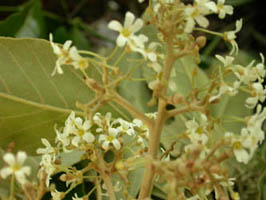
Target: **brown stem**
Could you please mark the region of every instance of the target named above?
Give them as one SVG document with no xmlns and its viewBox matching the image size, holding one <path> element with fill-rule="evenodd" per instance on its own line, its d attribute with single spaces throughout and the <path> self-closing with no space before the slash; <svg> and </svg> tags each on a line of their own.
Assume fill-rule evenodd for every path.
<svg viewBox="0 0 266 200">
<path fill-rule="evenodd" d="M 110 200 L 116 200 L 116 196 L 113 188 L 112 181 L 112 175 L 109 168 L 106 167 L 105 162 L 102 157 L 102 155 L 99 155 L 100 154 L 98 151 L 98 159 L 99 163 L 98 162 L 99 172 L 101 177 L 104 182 L 105 185 L 108 193 L 109 197 Z"/>
<path fill-rule="evenodd" d="M 148 152 L 152 159 L 156 159 L 157 153 L 160 143 L 160 138 L 161 134 L 166 118 L 166 100 L 163 98 L 159 98 L 158 107 L 158 114 L 153 127 L 150 129 L 149 144 L 149 152 Z M 168 87 L 168 83 L 170 76 L 171 71 L 175 60 L 173 52 L 172 39 L 171 37 L 167 37 L 170 38 L 166 42 L 166 55 L 164 67 L 163 72 L 162 82 L 161 95 L 159 96 L 165 97 L 167 92 Z M 155 167 L 151 164 L 153 163 L 147 163 L 146 166 L 143 180 L 138 200 L 142 200 L 150 197 L 152 190 L 153 183 L 155 172 Z"/>
<path fill-rule="evenodd" d="M 134 116 L 139 119 L 140 119 L 150 130 L 153 125 L 153 121 L 144 114 L 138 110 L 129 102 L 124 98 L 117 93 L 115 93 L 114 96 L 113 101 L 115 102 L 126 109 Z"/>
</svg>

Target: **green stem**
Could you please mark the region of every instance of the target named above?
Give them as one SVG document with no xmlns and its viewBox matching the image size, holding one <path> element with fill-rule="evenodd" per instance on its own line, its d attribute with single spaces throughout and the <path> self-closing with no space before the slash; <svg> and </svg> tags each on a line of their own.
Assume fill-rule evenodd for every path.
<svg viewBox="0 0 266 200">
<path fill-rule="evenodd" d="M 117 66 L 118 62 L 119 63 L 126 53 L 126 52 L 125 48 L 124 50 L 117 60 L 115 62 L 113 65 L 113 66 Z"/>
<path fill-rule="evenodd" d="M 117 93 L 116 94 L 115 92 L 113 101 L 115 102 L 126 109 L 127 110 L 134 116 L 142 121 L 143 121 L 144 124 L 150 129 L 152 128 L 153 124 L 151 119 L 149 118 L 144 114 L 138 110 L 129 102 Z"/>
<path fill-rule="evenodd" d="M 12 174 L 10 186 L 10 195 L 9 200 L 14 200 L 14 194 L 15 180 L 15 176 L 16 175 Z"/>
<path fill-rule="evenodd" d="M 196 27 L 198 28 L 195 28 L 192 30 L 204 32 L 209 34 L 218 36 L 223 38 L 224 35 L 223 34 L 218 32 L 212 31 L 206 29 L 200 28 Z"/>
<path fill-rule="evenodd" d="M 101 60 L 104 60 L 104 57 L 100 56 L 96 53 L 88 51 L 82 50 L 77 51 L 82 54 L 90 55 L 98 58 Z"/>
</svg>

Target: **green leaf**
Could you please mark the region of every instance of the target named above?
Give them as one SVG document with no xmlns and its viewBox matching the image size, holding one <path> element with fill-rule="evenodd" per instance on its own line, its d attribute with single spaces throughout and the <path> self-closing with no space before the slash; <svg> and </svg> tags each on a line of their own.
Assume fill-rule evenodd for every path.
<svg viewBox="0 0 266 200">
<path fill-rule="evenodd" d="M 141 111 L 146 113 L 149 112 L 154 112 L 154 108 L 148 107 L 147 104 L 150 99 L 151 99 L 152 95 L 152 94 L 147 85 L 146 81 L 132 80 L 125 80 L 120 83 L 118 88 L 118 92 L 129 101 L 137 108 Z M 120 61 L 119 66 L 122 73 L 125 74 L 134 67 L 136 67 L 135 70 L 131 73 L 131 77 L 135 79 L 142 79 L 143 77 L 143 70 L 146 66 L 142 64 L 139 63 L 141 62 L 136 60 L 140 58 L 137 53 L 132 53 L 128 54 Z"/>
<path fill-rule="evenodd" d="M 216 118 L 222 118 L 222 126 L 224 130 L 232 131 L 232 132 L 236 133 L 240 133 L 241 128 L 243 127 L 244 123 L 232 120 L 232 117 L 236 117 L 243 118 L 247 116 L 252 115 L 253 112 L 252 109 L 249 109 L 244 106 L 245 105 L 245 101 L 248 96 L 246 93 L 240 92 L 237 95 L 232 97 L 224 95 L 221 99 L 220 103 L 216 104 L 211 107 L 212 113 Z"/>
<path fill-rule="evenodd" d="M 175 62 L 173 70 L 175 70 L 176 74 L 176 76 L 172 76 L 170 80 L 174 82 L 177 88 L 175 92 L 182 94 L 185 98 L 193 89 L 197 88 L 200 91 L 206 93 L 207 86 L 209 85 L 209 80 L 205 72 L 197 66 L 196 62 L 194 57 L 188 56 L 187 56 L 180 59 Z"/>
<path fill-rule="evenodd" d="M 45 35 L 45 27 L 41 10 L 41 6 L 39 1 L 37 0 L 35 1 L 30 1 L 25 4 L 22 6 L 20 11 L 11 15 L 6 19 L 0 22 L 0 34 L 1 36 L 22 37 L 44 37 Z"/>
<path fill-rule="evenodd" d="M 51 74 L 54 68 L 56 59 L 50 46 L 49 42 L 38 39 L 22 39 L 0 38 L 0 45 L 1 49 L 0 56 L 0 145 L 4 150 L 10 142 L 14 141 L 16 149 L 23 150 L 33 153 L 37 148 L 41 146 L 40 138 L 46 138 L 50 140 L 55 137 L 54 124 L 62 125 L 67 116 L 72 110 L 76 110 L 75 104 L 77 100 L 82 103 L 87 103 L 94 97 L 94 93 L 85 86 L 81 73 L 68 66 L 64 67 L 64 74 L 52 77 Z M 109 111 L 113 113 L 114 117 L 121 116 L 119 108 L 107 105 L 100 110 L 103 112 Z M 100 81 L 99 73 L 94 68 L 88 68 L 88 75 Z"/>
<path fill-rule="evenodd" d="M 176 143 L 174 146 L 174 150 L 170 152 L 172 156 L 177 156 L 179 155 L 183 144 L 181 141 L 182 138 L 180 137 L 182 132 L 186 130 L 184 117 L 179 115 L 180 116 L 177 116 L 172 120 L 164 126 L 163 131 L 161 138 L 161 144 L 165 147 L 163 148 L 169 149 L 173 143 L 173 142 L 177 142 Z"/>
</svg>

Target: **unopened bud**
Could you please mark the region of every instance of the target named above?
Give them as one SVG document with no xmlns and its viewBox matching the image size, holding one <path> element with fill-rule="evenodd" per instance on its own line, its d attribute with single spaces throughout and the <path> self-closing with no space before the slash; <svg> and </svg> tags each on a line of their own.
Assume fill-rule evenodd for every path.
<svg viewBox="0 0 266 200">
<path fill-rule="evenodd" d="M 204 36 L 200 36 L 196 38 L 196 42 L 199 47 L 199 48 L 203 48 L 206 44 L 206 37 Z"/>
<path fill-rule="evenodd" d="M 62 174 L 59 179 L 64 182 L 68 181 L 67 180 L 67 175 L 66 174 Z"/>
</svg>

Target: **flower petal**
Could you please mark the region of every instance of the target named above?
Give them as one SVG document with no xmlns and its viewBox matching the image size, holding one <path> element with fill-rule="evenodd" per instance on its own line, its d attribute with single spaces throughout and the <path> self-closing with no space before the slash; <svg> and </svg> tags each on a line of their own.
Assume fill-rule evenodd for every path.
<svg viewBox="0 0 266 200">
<path fill-rule="evenodd" d="M 109 22 L 108 27 L 109 29 L 114 30 L 120 32 L 123 28 L 120 22 L 119 22 L 115 20 L 111 20 L 113 21 Z"/>
</svg>

